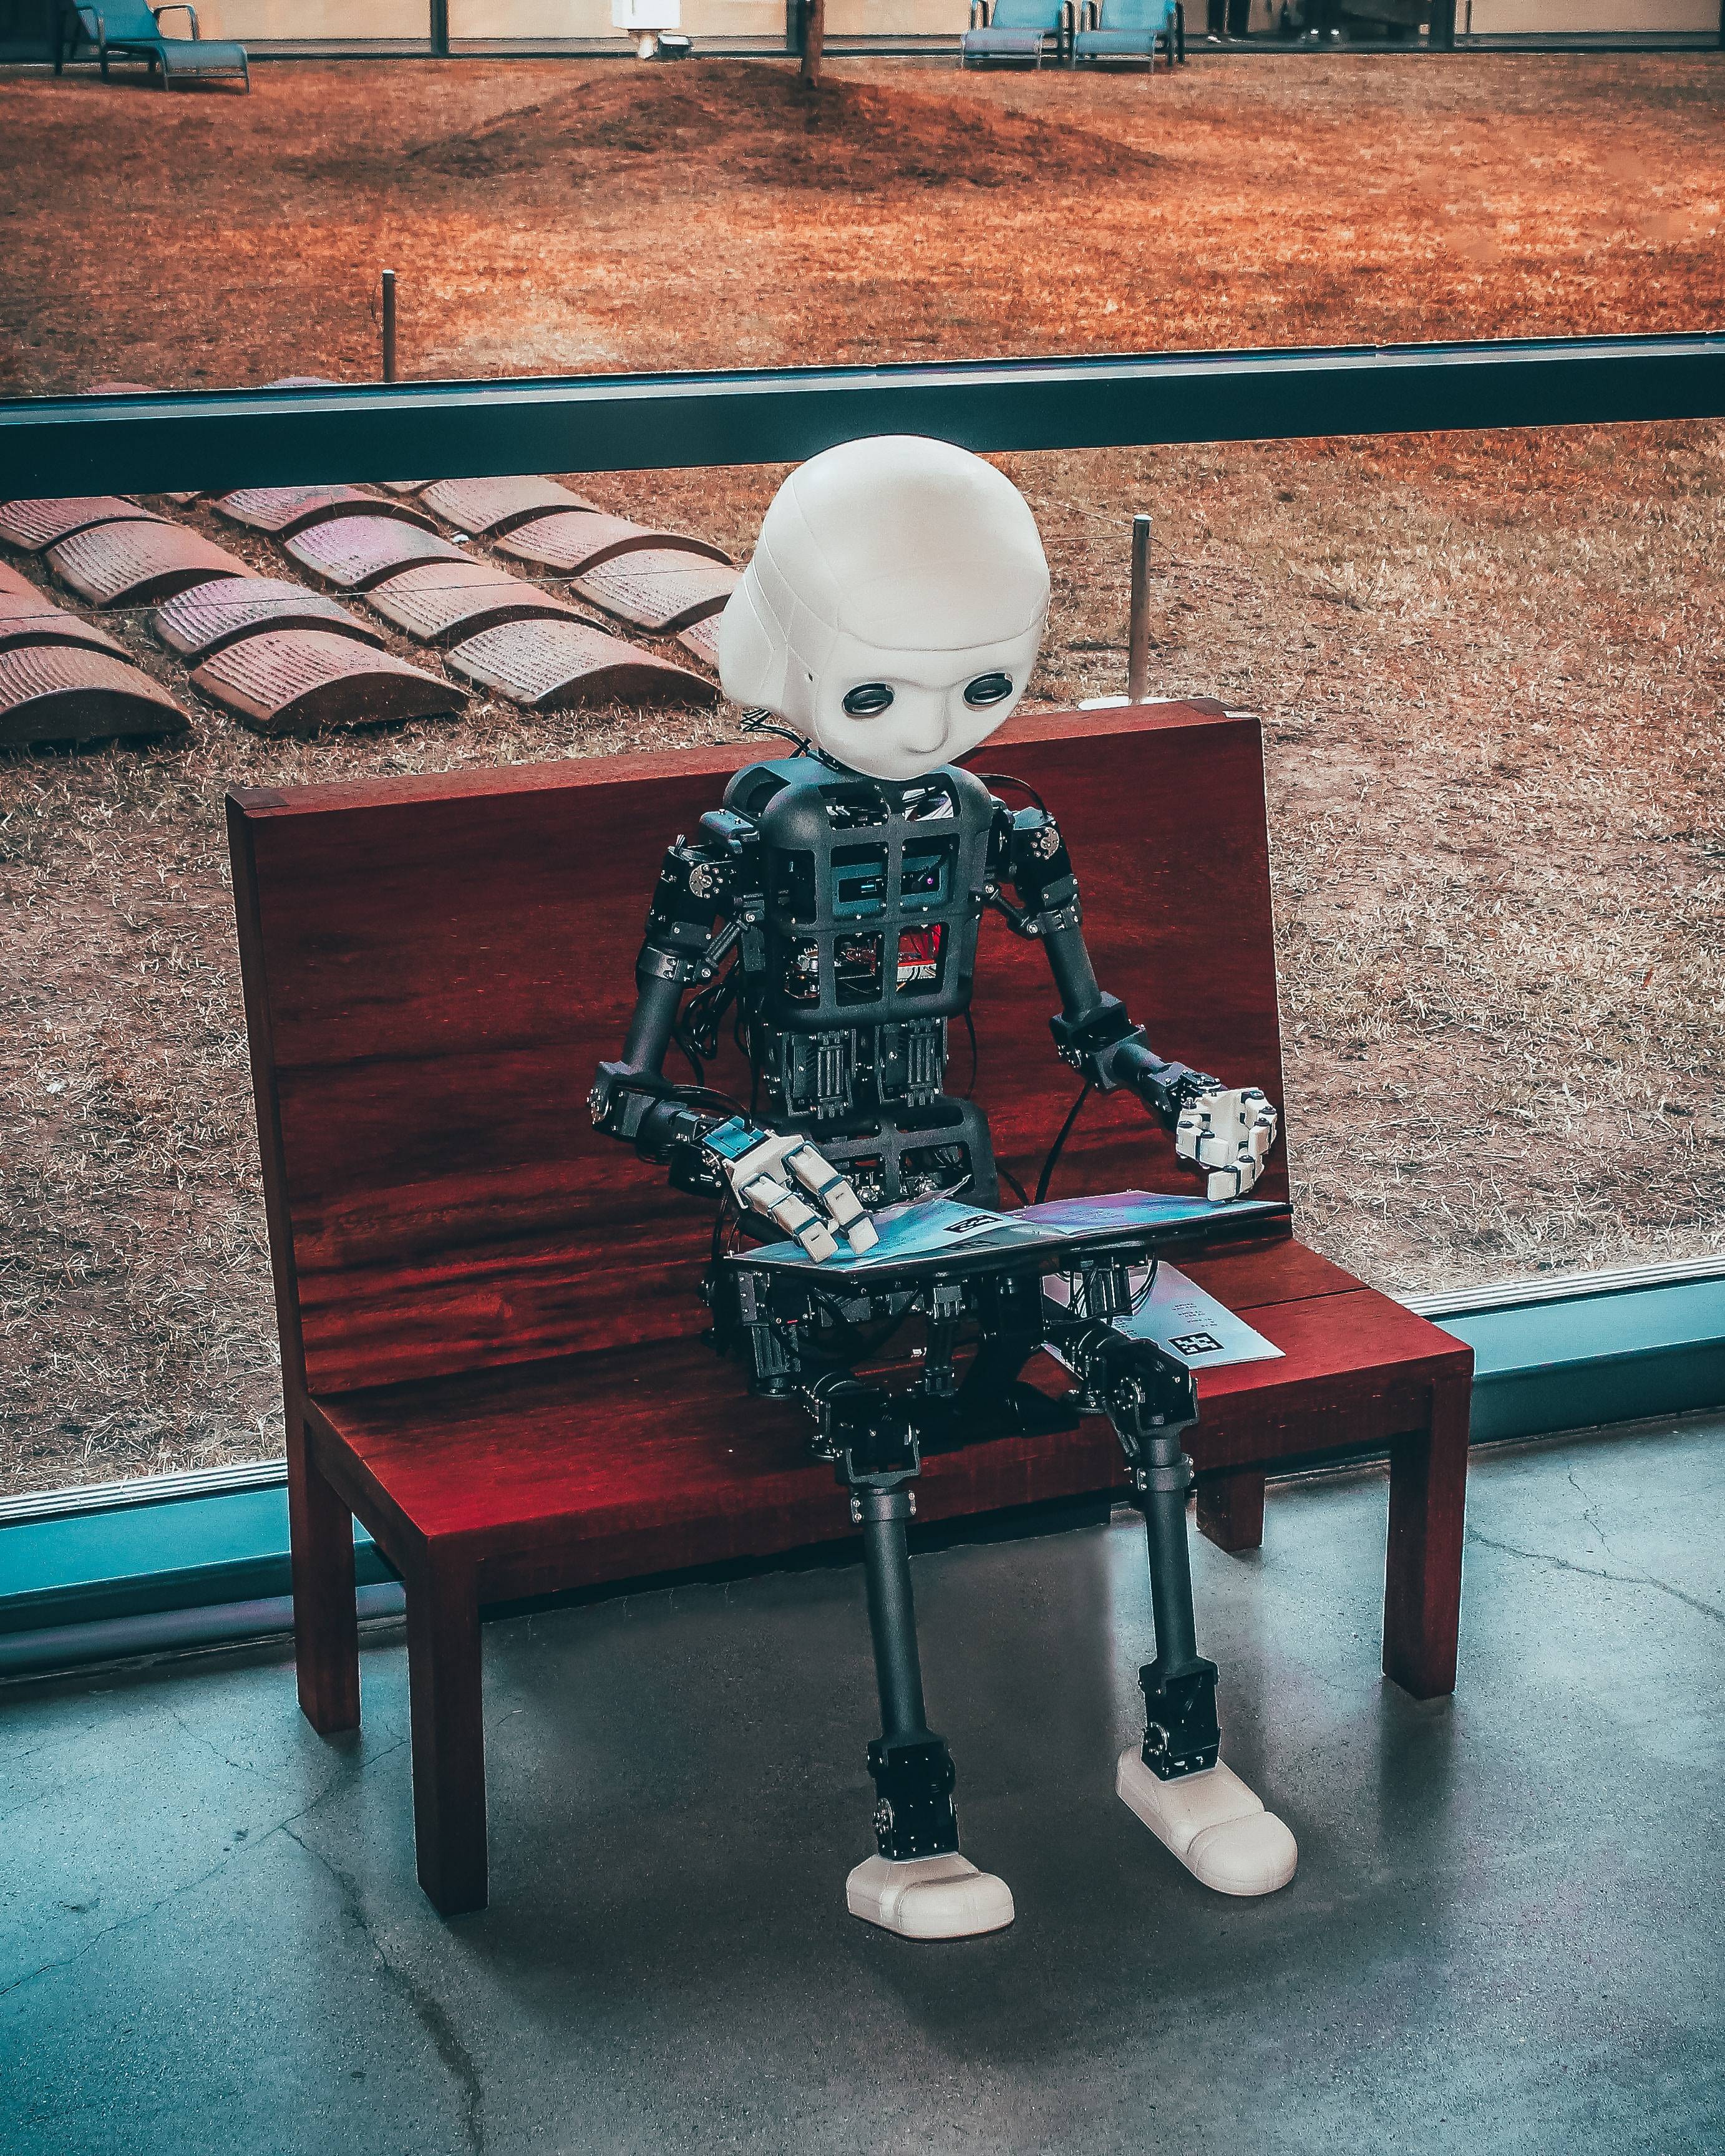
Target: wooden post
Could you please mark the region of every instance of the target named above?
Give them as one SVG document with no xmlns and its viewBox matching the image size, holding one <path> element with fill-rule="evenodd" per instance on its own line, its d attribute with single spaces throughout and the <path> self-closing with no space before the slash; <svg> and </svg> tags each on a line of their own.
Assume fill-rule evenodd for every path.
<svg viewBox="0 0 1725 2156">
<path fill-rule="evenodd" d="M 802 80 L 810 87 L 818 87 L 820 80 L 824 49 L 824 0 L 804 0 L 803 31 L 800 74 Z"/>
<path fill-rule="evenodd" d="M 1134 516 L 1132 532 L 1132 572 L 1128 656 L 1127 700 L 1131 704 L 1143 702 L 1147 689 L 1149 644 L 1148 600 L 1148 564 L 1153 518 L 1141 512 Z"/>
</svg>

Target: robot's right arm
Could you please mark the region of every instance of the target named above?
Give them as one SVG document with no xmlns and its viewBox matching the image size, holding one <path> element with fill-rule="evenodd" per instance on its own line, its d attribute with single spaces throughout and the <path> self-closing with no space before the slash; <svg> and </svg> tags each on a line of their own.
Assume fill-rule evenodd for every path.
<svg viewBox="0 0 1725 2156">
<path fill-rule="evenodd" d="M 667 851 L 647 919 L 644 939 L 636 964 L 637 1003 L 618 1060 L 600 1064 L 588 1103 L 596 1129 L 634 1146 L 642 1158 L 669 1168 L 675 1187 L 717 1197 L 726 1185 L 705 1142 L 709 1133 L 733 1119 L 731 1109 L 713 1106 L 700 1088 L 680 1086 L 663 1076 L 664 1060 L 674 1041 L 682 998 L 689 986 L 710 980 L 746 925 L 739 917 L 737 871 L 747 850 L 741 840 L 716 832 L 691 843 L 681 837 Z M 722 913 L 726 921 L 716 935 L 714 925 Z"/>
<path fill-rule="evenodd" d="M 682 998 L 689 985 L 710 981 L 737 943 L 761 932 L 761 897 L 747 886 L 752 830 L 740 819 L 719 811 L 702 819 L 705 839 L 692 845 L 680 839 L 667 852 L 636 968 L 637 1002 L 619 1060 L 600 1064 L 588 1103 L 596 1129 L 632 1145 L 642 1158 L 668 1168 L 673 1186 L 696 1194 L 734 1197 L 740 1207 L 770 1219 L 819 1260 L 835 1255 L 839 1232 L 859 1255 L 879 1239 L 852 1187 L 804 1138 L 777 1134 L 716 1101 L 702 1086 L 680 1086 L 663 1075 L 664 1060 L 674 1040 Z"/>
</svg>

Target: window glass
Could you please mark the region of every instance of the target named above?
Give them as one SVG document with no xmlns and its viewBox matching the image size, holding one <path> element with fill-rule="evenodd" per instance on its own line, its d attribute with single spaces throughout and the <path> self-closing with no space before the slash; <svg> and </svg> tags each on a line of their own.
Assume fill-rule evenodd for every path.
<svg viewBox="0 0 1725 2156">
<path fill-rule="evenodd" d="M 252 90 L 131 95 L 85 62 L 10 75 L 0 396 L 379 376 L 381 269 L 398 273 L 398 372 L 419 378 L 1711 327 L 1725 177 L 1717 67 L 1707 54 L 1481 53 L 1450 62 L 1281 54 L 1294 33 L 1387 47 L 1432 20 L 1425 9 L 1231 10 L 1220 18 L 1189 10 L 1184 70 L 993 72 L 842 57 L 809 94 L 790 67 L 723 58 L 653 67 L 617 58 L 258 64 Z M 1725 653 L 1725 434 L 1709 424 L 1018 455 L 999 460 L 1034 506 L 1055 578 L 1049 634 L 1024 708 L 1065 707 L 1124 690 L 1129 519 L 1152 513 L 1151 694 L 1215 696 L 1263 723 L 1291 1149 L 1301 1233 L 1379 1286 L 1410 1292 L 1715 1251 L 1722 1239 L 1725 849 L 1716 769 Z M 0 544 L 0 566 L 100 639 L 185 714 L 177 738 L 0 752 L 0 1488 L 12 1491 L 279 1455 L 280 1383 L 222 814 L 224 789 L 736 740 L 734 711 L 648 707 L 629 690 L 543 710 L 543 652 L 485 598 L 502 578 L 710 682 L 714 609 L 785 468 L 560 475 L 603 515 L 701 545 L 680 567 L 582 556 L 591 511 L 542 497 L 393 492 L 356 544 L 422 550 L 334 582 L 322 506 L 300 531 L 165 495 L 128 505 L 357 625 L 317 626 L 432 683 L 295 731 L 293 680 L 192 682 L 223 656 L 188 601 L 177 644 L 151 601 L 98 603 L 23 540 Z M 855 997 L 889 963 L 913 988 L 942 955 L 876 942 L 860 916 L 839 992 Z M 530 14 L 450 0 L 451 39 L 542 36 Z M 202 9 L 206 37 L 275 38 L 268 0 Z M 41 11 L 0 8 L 0 61 L 31 44 Z M 1473 34 L 1516 34 L 1511 0 L 1473 0 Z M 454 654 L 483 615 L 486 671 L 460 673 Z M 1210 33 L 1265 40 L 1263 53 L 1200 54 Z"/>
<path fill-rule="evenodd" d="M 162 101 L 75 59 L 61 78 L 33 71 L 6 84 L 8 199 L 0 393 L 67 393 L 105 380 L 165 388 L 258 385 L 286 376 L 376 381 L 382 367 L 382 270 L 397 273 L 398 373 L 424 378 L 1714 328 L 1724 170 L 1717 67 L 1707 52 L 1473 52 L 1442 64 L 1393 49 L 1451 0 L 1195 0 L 1184 10 L 1190 61 L 1148 82 L 1137 65 L 952 67 L 968 12 L 961 0 L 825 0 L 834 38 L 935 40 L 922 59 L 831 57 L 813 91 L 783 62 L 700 55 L 692 64 L 639 64 L 602 0 L 535 28 L 529 0 L 450 0 L 451 37 L 577 39 L 568 58 L 259 61 L 249 96 L 213 85 Z M 1717 39 L 1717 0 L 1458 0 L 1496 35 L 1578 33 Z M 207 38 L 329 39 L 336 11 L 270 0 L 220 0 L 199 13 Z M 784 38 L 783 1 L 680 1 L 695 40 Z M 367 15 L 371 37 L 424 35 L 426 0 L 390 0 L 402 20 Z M 1206 40 L 1241 12 L 1267 49 L 1217 51 Z"/>
</svg>

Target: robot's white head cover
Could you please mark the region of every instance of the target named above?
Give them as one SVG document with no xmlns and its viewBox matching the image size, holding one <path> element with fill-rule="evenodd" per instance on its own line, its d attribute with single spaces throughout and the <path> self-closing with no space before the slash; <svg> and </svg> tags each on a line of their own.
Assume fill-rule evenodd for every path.
<svg viewBox="0 0 1725 2156">
<path fill-rule="evenodd" d="M 816 455 L 787 478 L 766 513 L 755 554 L 719 623 L 718 649 L 722 688 L 733 702 L 771 710 L 842 764 L 882 780 L 912 779 L 973 749 L 1000 726 L 1020 700 L 1037 656 L 1049 603 L 1049 573 L 1033 514 L 1013 483 L 983 459 L 950 444 L 911 435 L 858 439 Z"/>
</svg>

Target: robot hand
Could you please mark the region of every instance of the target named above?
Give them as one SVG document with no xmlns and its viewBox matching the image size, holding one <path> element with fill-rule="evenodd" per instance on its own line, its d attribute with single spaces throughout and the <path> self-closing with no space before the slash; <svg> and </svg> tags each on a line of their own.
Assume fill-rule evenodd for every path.
<svg viewBox="0 0 1725 2156">
<path fill-rule="evenodd" d="M 1219 1088 L 1197 1095 L 1179 1113 L 1175 1135 L 1176 1154 L 1209 1171 L 1206 1195 L 1212 1203 L 1222 1203 L 1245 1194 L 1257 1182 L 1277 1133 L 1277 1113 L 1261 1091 L 1255 1088 L 1230 1090 Z"/>
<path fill-rule="evenodd" d="M 806 1139 L 752 1127 L 738 1119 L 708 1133 L 704 1142 L 741 1208 L 766 1215 L 792 1235 L 816 1263 L 834 1256 L 839 1249 L 837 1233 L 845 1234 L 853 1254 L 860 1256 L 879 1240 L 878 1234 L 852 1186 Z"/>
</svg>

